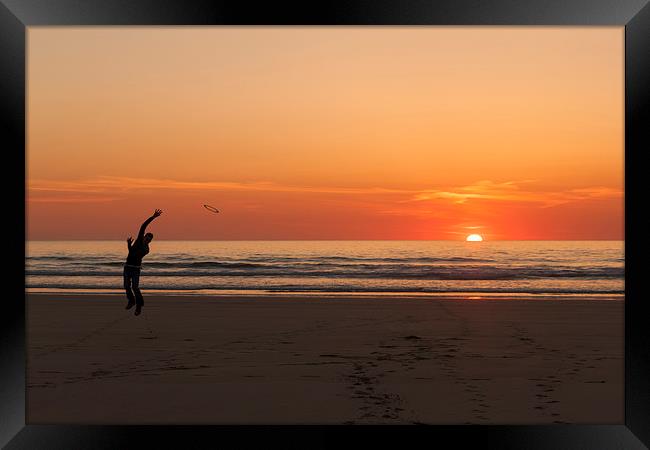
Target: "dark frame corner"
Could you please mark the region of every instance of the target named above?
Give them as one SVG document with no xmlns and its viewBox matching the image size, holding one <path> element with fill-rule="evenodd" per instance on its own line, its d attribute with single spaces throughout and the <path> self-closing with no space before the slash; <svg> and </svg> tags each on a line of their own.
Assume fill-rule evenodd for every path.
<svg viewBox="0 0 650 450">
<path fill-rule="evenodd" d="M 263 427 L 185 426 L 79 426 L 25 425 L 25 311 L 24 266 L 11 266 L 4 272 L 9 281 L 3 303 L 0 346 L 2 383 L 0 389 L 0 444 L 10 449 L 29 448 L 129 448 L 135 439 L 146 447 L 166 448 L 235 443 L 241 448 L 261 436 L 268 443 L 302 447 L 333 446 L 344 440 L 351 444 L 368 444 L 369 440 L 386 445 L 404 444 L 404 439 L 428 438 L 430 442 L 452 439 L 456 448 L 486 444 L 500 448 L 527 449 L 573 448 L 596 449 L 650 447 L 650 335 L 647 324 L 650 309 L 643 291 L 643 267 L 650 245 L 641 237 L 648 225 L 639 209 L 648 202 L 642 197 L 643 153 L 649 148 L 650 92 L 646 83 L 650 78 L 650 6 L 647 0 L 608 1 L 604 0 L 491 1 L 457 0 L 399 2 L 388 0 L 347 0 L 313 3 L 266 2 L 252 5 L 245 1 L 225 0 L 85 0 L 0 0 L 0 103 L 5 154 L 10 156 L 10 168 L 3 178 L 4 191 L 12 194 L 8 200 L 11 216 L 23 219 L 8 221 L 5 245 L 10 246 L 10 261 L 25 258 L 25 97 L 26 27 L 44 25 L 244 25 L 268 24 L 283 25 L 568 25 L 586 26 L 604 25 L 625 27 L 625 296 L 625 424 L 599 425 L 377 427 Z"/>
</svg>

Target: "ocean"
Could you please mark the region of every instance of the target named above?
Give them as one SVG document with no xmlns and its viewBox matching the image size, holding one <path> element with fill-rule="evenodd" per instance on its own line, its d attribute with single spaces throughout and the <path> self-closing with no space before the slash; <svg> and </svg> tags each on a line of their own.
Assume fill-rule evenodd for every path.
<svg viewBox="0 0 650 450">
<path fill-rule="evenodd" d="M 150 244 L 151 252 L 144 259 L 140 284 L 143 292 L 177 293 L 278 294 L 294 293 L 328 295 L 352 294 L 415 295 L 469 294 L 517 295 L 620 296 L 624 293 L 624 241 L 509 241 L 479 242 L 425 241 L 154 241 Z M 126 241 L 27 241 L 26 285 L 29 292 L 122 292 L 122 273 L 127 251 Z"/>
</svg>

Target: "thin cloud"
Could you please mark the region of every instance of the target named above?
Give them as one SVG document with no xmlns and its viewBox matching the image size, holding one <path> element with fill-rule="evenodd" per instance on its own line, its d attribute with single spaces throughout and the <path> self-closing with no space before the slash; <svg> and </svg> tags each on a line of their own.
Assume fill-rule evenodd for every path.
<svg viewBox="0 0 650 450">
<path fill-rule="evenodd" d="M 117 177 L 100 177 L 91 180 L 67 181 L 34 180 L 30 182 L 29 190 L 34 191 L 59 192 L 119 192 L 127 193 L 134 190 L 152 189 L 161 190 L 179 190 L 202 191 L 208 190 L 231 191 L 298 192 L 346 194 L 406 194 L 418 192 L 413 190 L 403 190 L 377 187 L 363 188 L 307 186 L 287 185 L 264 181 L 256 182 L 192 182 L 164 179 L 152 179 Z"/>
<path fill-rule="evenodd" d="M 521 184 L 530 184 L 533 180 L 518 181 L 511 181 L 500 183 L 496 183 L 489 181 L 482 181 L 469 185 L 457 187 L 453 189 L 437 190 L 430 190 L 419 192 L 412 197 L 406 202 L 416 202 L 436 200 L 449 200 L 457 204 L 464 204 L 471 200 L 483 200 L 513 202 L 538 203 L 542 207 L 551 207 L 572 202 L 594 199 L 613 198 L 622 197 L 623 190 L 600 186 L 572 189 L 561 191 L 547 191 L 522 189 Z"/>
<path fill-rule="evenodd" d="M 118 197 L 94 196 L 83 197 L 75 196 L 64 197 L 58 196 L 28 196 L 27 201 L 31 203 L 88 203 L 105 202 L 109 202 L 116 201 L 121 199 Z"/>
<path fill-rule="evenodd" d="M 402 205 L 417 202 L 439 202 L 462 205 L 475 200 L 486 201 L 535 203 L 544 208 L 556 206 L 563 204 L 587 200 L 622 197 L 623 191 L 619 189 L 597 186 L 552 191 L 544 190 L 533 190 L 526 187 L 537 180 L 526 180 L 499 182 L 483 180 L 468 185 L 435 189 L 416 190 L 375 187 L 359 188 L 355 187 L 294 185 L 274 183 L 265 181 L 241 182 L 202 181 L 194 182 L 165 179 L 132 178 L 124 177 L 99 177 L 92 179 L 73 181 L 41 180 L 30 180 L 28 187 L 28 202 L 82 202 L 110 201 L 128 198 L 129 194 L 135 191 L 151 190 L 174 191 L 234 191 L 311 193 L 349 195 L 388 195 L 397 197 L 391 204 Z M 408 214 L 407 209 L 413 214 L 412 207 L 404 208 L 397 207 L 384 209 L 381 213 L 389 215 Z M 418 215 L 436 215 L 435 211 L 423 208 L 415 213 Z"/>
</svg>

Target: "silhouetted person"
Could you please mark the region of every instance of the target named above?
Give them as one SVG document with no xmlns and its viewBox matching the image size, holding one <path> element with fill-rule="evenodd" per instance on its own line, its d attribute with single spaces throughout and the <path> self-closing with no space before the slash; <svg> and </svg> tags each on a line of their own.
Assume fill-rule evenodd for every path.
<svg viewBox="0 0 650 450">
<path fill-rule="evenodd" d="M 127 243 L 129 251 L 124 268 L 124 286 L 128 299 L 128 303 L 125 309 L 129 309 L 136 305 L 135 315 L 140 315 L 143 304 L 143 298 L 139 286 L 139 279 L 141 270 L 142 258 L 149 253 L 149 244 L 153 238 L 153 233 L 145 233 L 147 225 L 162 214 L 162 210 L 156 209 L 153 215 L 146 220 L 140 228 L 137 238 L 134 243 L 132 236 L 127 239 Z"/>
</svg>

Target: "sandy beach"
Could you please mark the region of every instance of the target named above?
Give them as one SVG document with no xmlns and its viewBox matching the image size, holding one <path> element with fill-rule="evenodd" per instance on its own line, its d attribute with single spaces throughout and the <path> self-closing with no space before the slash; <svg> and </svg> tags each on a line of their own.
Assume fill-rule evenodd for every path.
<svg viewBox="0 0 650 450">
<path fill-rule="evenodd" d="M 62 423 L 95 424 L 372 424 L 464 424 L 622 423 L 624 413 L 623 300 L 601 300 L 429 298 L 197 296 L 145 295 L 145 306 L 141 317 L 123 309 L 126 301 L 121 295 L 32 294 L 27 295 L 28 363 L 27 421 L 31 424 Z"/>
</svg>

